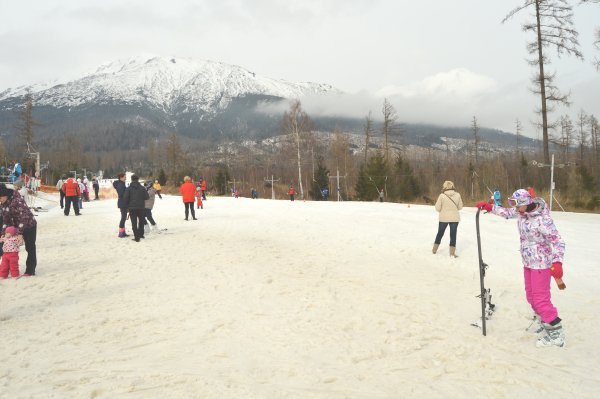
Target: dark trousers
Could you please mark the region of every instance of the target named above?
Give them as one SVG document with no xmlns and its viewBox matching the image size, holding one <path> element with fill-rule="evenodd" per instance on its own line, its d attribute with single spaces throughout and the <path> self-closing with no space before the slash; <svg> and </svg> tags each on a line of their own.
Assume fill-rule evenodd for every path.
<svg viewBox="0 0 600 399">
<path fill-rule="evenodd" d="M 435 244 L 439 245 L 444 234 L 447 226 L 450 225 L 450 246 L 455 247 L 456 245 L 456 241 L 458 222 L 439 222 L 438 232 L 436 237 L 435 240 Z"/>
<path fill-rule="evenodd" d="M 132 228 L 134 234 L 134 238 L 137 239 L 144 237 L 144 231 L 143 227 L 144 225 L 145 209 L 130 209 L 129 212 L 131 220 Z"/>
<path fill-rule="evenodd" d="M 145 209 L 145 213 L 144 226 L 149 221 L 152 226 L 155 226 L 156 224 L 156 223 L 153 218 L 151 209 Z"/>
<path fill-rule="evenodd" d="M 60 196 L 60 206 L 62 210 L 64 207 L 65 197 L 65 193 L 61 190 L 59 190 Z"/>
<path fill-rule="evenodd" d="M 99 185 L 93 185 L 94 192 L 95 194 L 95 198 L 93 199 L 98 200 L 99 198 Z"/>
<path fill-rule="evenodd" d="M 194 202 L 184 202 L 185 210 L 185 219 L 188 220 L 189 214 L 191 210 L 192 219 L 196 219 L 195 214 L 194 206 Z"/>
<path fill-rule="evenodd" d="M 25 262 L 26 267 L 24 272 L 34 277 L 35 273 L 35 268 L 37 265 L 37 257 L 35 245 L 35 240 L 37 236 L 37 225 L 23 230 L 23 241 L 25 241 L 25 251 L 27 251 L 27 259 Z"/>
<path fill-rule="evenodd" d="M 121 217 L 119 224 L 119 228 L 125 228 L 125 224 L 128 214 L 128 210 L 125 208 L 118 208 L 120 209 Z"/>
<path fill-rule="evenodd" d="M 290 200 L 293 201 L 294 201 L 294 195 L 292 194 L 290 194 Z"/>
<path fill-rule="evenodd" d="M 79 201 L 79 197 L 77 196 L 65 196 L 65 201 L 64 214 L 68 216 L 70 212 L 71 204 L 73 205 L 74 211 L 76 215 L 80 213 Z"/>
</svg>

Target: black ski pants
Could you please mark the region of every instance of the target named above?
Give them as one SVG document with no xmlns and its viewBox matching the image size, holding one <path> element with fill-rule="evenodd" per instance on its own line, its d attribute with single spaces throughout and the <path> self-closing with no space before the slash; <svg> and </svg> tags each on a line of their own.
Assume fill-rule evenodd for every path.
<svg viewBox="0 0 600 399">
<path fill-rule="evenodd" d="M 74 211 L 76 215 L 80 213 L 79 202 L 79 197 L 77 196 L 66 196 L 65 199 L 64 215 L 68 216 L 70 212 L 71 204 L 73 205 Z"/>
<path fill-rule="evenodd" d="M 185 210 L 185 220 L 188 220 L 189 214 L 191 210 L 192 219 L 196 219 L 195 214 L 194 206 L 194 202 L 184 202 Z"/>
<path fill-rule="evenodd" d="M 130 209 L 129 214 L 131 219 L 132 229 L 134 234 L 134 238 L 137 239 L 144 237 L 144 225 L 145 209 Z"/>
</svg>

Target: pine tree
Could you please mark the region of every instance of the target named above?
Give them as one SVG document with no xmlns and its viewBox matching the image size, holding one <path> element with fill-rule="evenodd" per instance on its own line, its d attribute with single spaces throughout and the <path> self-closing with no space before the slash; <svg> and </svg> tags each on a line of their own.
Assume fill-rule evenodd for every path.
<svg viewBox="0 0 600 399">
<path fill-rule="evenodd" d="M 324 200 L 322 193 L 322 190 L 325 188 L 329 189 L 329 170 L 325 166 L 323 157 L 319 156 L 317 159 L 317 167 L 315 171 L 315 175 L 312 184 L 311 190 L 309 190 L 309 194 L 313 200 L 319 201 Z"/>
<path fill-rule="evenodd" d="M 167 177 L 165 172 L 164 169 L 161 168 L 159 172 L 158 180 L 160 185 L 165 185 L 167 181 Z"/>
<path fill-rule="evenodd" d="M 229 173 L 229 171 L 224 167 L 220 167 L 218 171 L 217 172 L 215 179 L 214 178 L 215 189 L 219 195 L 225 195 L 227 192 L 227 182 L 231 180 Z"/>
<path fill-rule="evenodd" d="M 421 188 L 410 164 L 399 155 L 396 160 L 394 167 L 394 171 L 396 175 L 396 183 L 393 188 L 394 197 L 400 199 L 400 200 L 411 201 L 418 197 L 422 194 Z"/>
<path fill-rule="evenodd" d="M 357 196 L 359 200 L 370 201 L 377 198 L 381 189 L 386 189 L 387 180 L 389 173 L 388 165 L 382 154 L 378 152 L 378 153 L 370 158 L 366 166 L 361 166 L 359 173 L 359 178 L 356 187 Z"/>
</svg>

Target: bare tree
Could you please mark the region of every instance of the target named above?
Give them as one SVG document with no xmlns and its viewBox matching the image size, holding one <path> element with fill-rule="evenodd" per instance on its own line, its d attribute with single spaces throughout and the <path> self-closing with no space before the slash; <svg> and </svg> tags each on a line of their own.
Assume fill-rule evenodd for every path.
<svg viewBox="0 0 600 399">
<path fill-rule="evenodd" d="M 600 51 L 600 28 L 597 28 L 595 32 L 595 38 L 594 45 L 596 49 Z M 596 56 L 593 61 L 593 63 L 598 71 L 600 72 L 600 57 Z M 588 3 L 593 3 L 600 4 L 600 0 L 581 0 L 581 4 Z"/>
<path fill-rule="evenodd" d="M 587 144 L 588 137 L 588 133 L 586 125 L 588 121 L 588 117 L 583 109 L 578 113 L 578 125 L 579 129 L 578 136 L 580 155 L 580 160 L 583 160 L 584 153 L 584 149 Z"/>
<path fill-rule="evenodd" d="M 583 56 L 579 48 L 578 33 L 574 28 L 572 7 L 567 0 L 525 0 L 522 5 L 514 9 L 504 18 L 503 23 L 510 19 L 516 14 L 525 9 L 531 9 L 535 12 L 531 15 L 535 20 L 523 24 L 522 29 L 527 32 L 535 33 L 535 39 L 527 44 L 528 53 L 535 57 L 528 62 L 533 66 L 538 66 L 538 71 L 533 80 L 535 86 L 534 93 L 540 95 L 541 103 L 542 128 L 544 160 L 548 164 L 550 160 L 549 149 L 548 114 L 552 109 L 548 103 L 553 102 L 568 105 L 568 95 L 562 95 L 553 84 L 554 74 L 548 74 L 545 68 L 550 62 L 546 50 L 550 47 L 554 47 L 559 57 L 564 54 L 571 55 L 583 60 Z"/>
<path fill-rule="evenodd" d="M 520 152 L 520 141 L 522 133 L 522 125 L 519 119 L 516 119 L 515 126 L 516 130 L 516 149 L 518 155 Z"/>
<path fill-rule="evenodd" d="M 563 161 L 568 162 L 569 149 L 572 143 L 573 131 L 573 123 L 571 119 L 568 115 L 563 115 L 560 120 L 561 134 L 560 138 L 552 141 L 559 145 L 562 149 L 563 155 Z"/>
<path fill-rule="evenodd" d="M 283 132 L 294 136 L 296 143 L 298 174 L 298 182 L 300 191 L 301 199 L 304 199 L 304 194 L 302 181 L 301 154 L 301 136 L 305 133 L 312 131 L 311 122 L 309 116 L 303 109 L 299 100 L 294 100 L 290 106 L 290 110 L 284 113 L 282 124 Z"/>
<path fill-rule="evenodd" d="M 477 122 L 477 120 L 475 116 L 474 115 L 473 120 L 471 125 L 471 129 L 473 133 L 474 151 L 474 156 L 475 166 L 477 166 L 479 162 L 478 150 L 479 148 L 480 139 L 479 134 L 480 128 Z"/>
<path fill-rule="evenodd" d="M 594 115 L 590 115 L 588 119 L 590 137 L 592 148 L 594 152 L 594 156 L 597 162 L 599 160 L 600 150 L 600 128 L 598 120 Z"/>
<path fill-rule="evenodd" d="M 24 100 L 24 105 L 19 114 L 18 125 L 16 126 L 18 133 L 17 153 L 26 158 L 28 158 L 28 150 L 34 143 L 34 127 L 41 125 L 33 119 L 33 100 L 31 94 L 27 93 Z"/>
<path fill-rule="evenodd" d="M 383 106 L 382 111 L 384 118 L 382 130 L 384 138 L 384 160 L 388 163 L 390 162 L 389 145 L 389 137 L 392 131 L 394 123 L 397 117 L 396 112 L 394 108 L 389 101 L 385 97 Z"/>
<path fill-rule="evenodd" d="M 365 130 L 365 144 L 364 163 L 366 164 L 368 160 L 368 151 L 370 143 L 370 139 L 373 134 L 373 120 L 371 115 L 371 111 L 369 113 L 365 119 L 364 132 Z"/>
</svg>

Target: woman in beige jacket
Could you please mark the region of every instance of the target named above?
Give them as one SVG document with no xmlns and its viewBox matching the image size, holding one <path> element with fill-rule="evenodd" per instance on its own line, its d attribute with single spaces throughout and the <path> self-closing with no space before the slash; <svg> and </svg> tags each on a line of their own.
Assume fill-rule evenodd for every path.
<svg viewBox="0 0 600 399">
<path fill-rule="evenodd" d="M 439 214 L 439 223 L 438 232 L 434 242 L 432 251 L 435 255 L 438 249 L 447 226 L 450 225 L 450 257 L 457 257 L 456 252 L 456 239 L 458 224 L 460 220 L 459 210 L 463 208 L 463 203 L 460 194 L 455 191 L 453 181 L 445 181 L 442 188 L 442 192 L 439 196 L 436 202 L 435 207 Z"/>
</svg>

